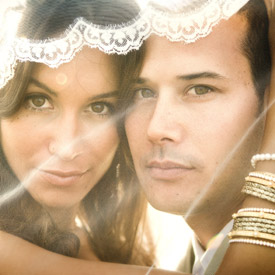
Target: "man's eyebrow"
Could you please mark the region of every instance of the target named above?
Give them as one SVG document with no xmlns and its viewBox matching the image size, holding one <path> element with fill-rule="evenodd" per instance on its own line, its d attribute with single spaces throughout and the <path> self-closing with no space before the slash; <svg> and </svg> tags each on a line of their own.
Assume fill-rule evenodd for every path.
<svg viewBox="0 0 275 275">
<path fill-rule="evenodd" d="M 226 77 L 220 74 L 214 72 L 210 72 L 211 71 L 207 72 L 194 73 L 190 74 L 182 75 L 177 76 L 177 79 L 184 80 L 191 80 L 203 78 L 220 79 L 224 80 L 227 79 Z M 138 84 L 143 84 L 149 81 L 149 79 L 140 77 L 134 80 L 133 79 L 133 83 Z"/>
<path fill-rule="evenodd" d="M 220 79 L 227 79 L 227 78 L 219 74 L 212 72 L 203 72 L 199 73 L 196 73 L 184 75 L 180 75 L 176 77 L 179 79 L 184 80 L 192 80 L 202 78 Z"/>
<path fill-rule="evenodd" d="M 51 89 L 46 85 L 39 81 L 33 78 L 31 78 L 30 81 L 30 83 L 32 83 L 36 85 L 36 86 L 45 90 L 49 93 L 55 96 L 57 96 L 57 93 Z"/>
</svg>

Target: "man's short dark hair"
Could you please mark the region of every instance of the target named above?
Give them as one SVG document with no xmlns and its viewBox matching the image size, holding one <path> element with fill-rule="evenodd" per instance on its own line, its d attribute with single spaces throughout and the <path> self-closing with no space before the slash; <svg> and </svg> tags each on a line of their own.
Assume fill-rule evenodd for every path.
<svg viewBox="0 0 275 275">
<path fill-rule="evenodd" d="M 250 63 L 251 71 L 255 87 L 257 91 L 260 100 L 262 100 L 266 88 L 269 84 L 270 81 L 271 63 L 270 51 L 268 37 L 268 32 L 269 24 L 267 10 L 263 0 L 250 0 L 238 13 L 246 18 L 248 22 L 248 26 L 247 33 L 242 43 L 242 48 L 245 55 L 248 59 Z"/>
</svg>

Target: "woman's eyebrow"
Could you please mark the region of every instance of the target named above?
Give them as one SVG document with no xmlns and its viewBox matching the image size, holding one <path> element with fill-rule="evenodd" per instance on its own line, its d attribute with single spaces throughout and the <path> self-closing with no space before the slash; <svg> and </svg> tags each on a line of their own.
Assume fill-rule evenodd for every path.
<svg viewBox="0 0 275 275">
<path fill-rule="evenodd" d="M 46 85 L 35 79 L 31 77 L 30 82 L 31 83 L 32 83 L 38 87 L 43 89 L 47 91 L 49 93 L 57 97 L 57 93 L 51 89 Z"/>
<path fill-rule="evenodd" d="M 51 94 L 57 97 L 58 96 L 56 92 L 49 88 L 48 86 L 33 78 L 31 78 L 30 81 L 30 83 L 32 83 L 38 87 L 43 89 L 50 93 Z M 94 100 L 101 99 L 117 97 L 118 93 L 118 91 L 113 91 L 109 92 L 96 95 L 91 97 L 90 100 Z"/>
<path fill-rule="evenodd" d="M 135 84 L 143 84 L 149 81 L 148 80 L 147 78 L 140 77 L 138 78 L 133 80 L 132 82 Z"/>
<path fill-rule="evenodd" d="M 117 97 L 118 93 L 118 91 L 110 91 L 112 92 L 103 93 L 90 97 L 91 100 L 96 100 L 101 99 L 112 98 Z"/>
</svg>

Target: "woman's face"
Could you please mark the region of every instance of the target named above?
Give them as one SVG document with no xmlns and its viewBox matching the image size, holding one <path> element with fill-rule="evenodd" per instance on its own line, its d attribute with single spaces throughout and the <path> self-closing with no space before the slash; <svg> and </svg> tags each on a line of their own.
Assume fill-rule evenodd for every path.
<svg viewBox="0 0 275 275">
<path fill-rule="evenodd" d="M 62 65 L 56 69 L 52 69 L 45 65 L 39 64 L 35 66 L 30 83 L 25 93 L 25 99 L 19 111 L 11 117 L 1 121 L 1 139 L 4 152 L 10 166 L 18 178 L 36 201 L 49 208 L 68 208 L 76 206 L 95 185 L 108 169 L 113 159 L 119 141 L 113 114 L 115 110 L 116 100 L 116 91 L 118 87 L 118 80 L 110 57 L 95 49 L 85 48 L 70 62 Z"/>
</svg>

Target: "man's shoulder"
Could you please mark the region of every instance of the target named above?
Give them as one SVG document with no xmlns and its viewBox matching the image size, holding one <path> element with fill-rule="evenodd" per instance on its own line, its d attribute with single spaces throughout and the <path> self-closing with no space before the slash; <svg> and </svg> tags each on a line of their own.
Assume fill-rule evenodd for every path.
<svg viewBox="0 0 275 275">
<path fill-rule="evenodd" d="M 207 275 L 214 275 L 217 270 L 223 258 L 228 247 L 229 243 L 228 237 L 225 237 L 213 256 L 213 257 L 208 265 L 204 274 Z M 187 248 L 186 253 L 182 260 L 180 262 L 177 269 L 178 271 L 188 273 L 192 273 L 192 271 L 195 261 L 195 256 L 193 246 L 191 241 L 190 241 Z"/>
<path fill-rule="evenodd" d="M 229 240 L 227 236 L 226 236 L 218 248 L 209 264 L 208 265 L 206 270 L 204 274 L 205 275 L 211 275 L 215 274 L 222 261 L 223 258 L 229 245 Z"/>
</svg>

